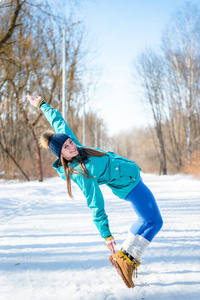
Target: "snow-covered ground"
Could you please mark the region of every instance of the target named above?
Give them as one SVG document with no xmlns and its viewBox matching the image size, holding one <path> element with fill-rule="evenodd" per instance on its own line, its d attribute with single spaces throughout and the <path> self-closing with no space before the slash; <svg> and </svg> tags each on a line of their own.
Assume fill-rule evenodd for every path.
<svg viewBox="0 0 200 300">
<path fill-rule="evenodd" d="M 43 183 L 33 182 L 0 182 L 0 204 L 1 212 L 0 221 L 1 225 L 0 238 L 0 300 L 116 300 L 139 299 L 200 300 L 200 182 L 190 177 L 181 175 L 169 176 L 159 176 L 147 174 L 143 174 L 144 182 L 149 186 L 156 196 L 164 221 L 164 226 L 144 254 L 142 264 L 138 269 L 139 277 L 134 280 L 136 286 L 133 290 L 127 288 L 108 259 L 109 253 L 95 226 L 92 221 L 92 213 L 86 205 L 81 191 L 74 187 L 75 200 L 71 200 L 67 195 L 65 182 L 59 178 L 47 179 Z M 103 185 L 102 190 L 105 196 L 106 210 L 109 217 L 111 230 L 117 242 L 117 249 L 119 249 L 131 224 L 136 217 L 129 203 L 115 197 L 107 187 Z"/>
</svg>

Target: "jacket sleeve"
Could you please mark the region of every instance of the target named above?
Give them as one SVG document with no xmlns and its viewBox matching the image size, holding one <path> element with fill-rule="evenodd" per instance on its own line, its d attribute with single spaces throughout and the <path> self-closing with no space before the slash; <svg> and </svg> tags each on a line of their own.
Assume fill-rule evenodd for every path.
<svg viewBox="0 0 200 300">
<path fill-rule="evenodd" d="M 104 205 L 104 199 L 101 191 L 98 184 L 97 180 L 94 178 L 87 178 L 80 175 L 78 176 L 74 176 L 73 180 L 74 180 L 83 192 L 87 200 L 87 204 L 90 209 L 92 209 L 93 213 L 93 221 L 100 233 L 103 239 L 104 238 L 105 238 L 112 234 L 111 233 L 109 227 L 108 218 L 105 212 Z"/>
<path fill-rule="evenodd" d="M 40 108 L 44 115 L 51 125 L 56 133 L 64 133 L 70 136 L 70 138 L 74 141 L 77 146 L 82 146 L 81 144 L 76 137 L 69 126 L 67 124 L 62 116 L 58 110 L 56 109 L 51 108 L 51 106 L 47 103 L 43 103 Z"/>
</svg>

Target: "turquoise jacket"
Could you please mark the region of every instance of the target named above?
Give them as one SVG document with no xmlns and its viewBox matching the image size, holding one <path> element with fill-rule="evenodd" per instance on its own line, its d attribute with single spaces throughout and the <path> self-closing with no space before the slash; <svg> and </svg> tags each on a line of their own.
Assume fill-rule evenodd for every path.
<svg viewBox="0 0 200 300">
<path fill-rule="evenodd" d="M 140 169 L 135 162 L 132 161 L 119 156 L 111 152 L 107 152 L 106 156 L 100 157 L 90 157 L 84 162 L 86 168 L 92 178 L 87 178 L 79 174 L 70 174 L 70 178 L 79 186 L 86 198 L 88 207 L 92 209 L 93 213 L 93 220 L 103 238 L 112 235 L 109 228 L 108 219 L 104 207 L 104 199 L 101 191 L 98 185 L 106 184 L 117 197 L 124 199 L 138 183 L 140 179 Z M 74 134 L 61 115 L 58 110 L 51 108 L 49 104 L 45 103 L 40 108 L 56 133 L 64 133 L 70 136 L 70 137 L 76 144 L 81 151 L 82 146 Z M 63 167 L 59 165 L 60 159 L 58 158 L 53 164 L 53 168 L 56 169 L 60 177 L 65 180 L 65 175 Z M 81 171 L 81 167 L 75 160 L 70 165 L 77 170 Z M 101 151 L 100 149 L 96 149 Z"/>
</svg>

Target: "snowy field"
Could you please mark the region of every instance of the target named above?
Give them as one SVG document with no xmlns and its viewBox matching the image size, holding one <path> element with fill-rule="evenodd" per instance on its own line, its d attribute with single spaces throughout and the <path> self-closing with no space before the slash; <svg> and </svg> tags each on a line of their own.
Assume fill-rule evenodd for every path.
<svg viewBox="0 0 200 300">
<path fill-rule="evenodd" d="M 95 226 L 92 221 L 92 212 L 86 205 L 81 191 L 74 187 L 75 200 L 71 200 L 66 194 L 65 182 L 59 178 L 47 179 L 43 183 L 33 182 L 6 182 L 0 181 L 1 230 L 0 235 L 0 300 L 126 300 L 130 299 L 171 300 L 200 300 L 200 182 L 188 176 L 179 175 L 171 176 L 159 176 L 147 174 L 143 174 L 144 182 L 149 186 L 156 196 L 164 221 L 164 226 L 144 254 L 142 264 L 138 269 L 139 276 L 134 281 L 136 286 L 133 290 L 127 288 L 108 259 L 109 253 Z M 136 218 L 129 203 L 116 198 L 107 187 L 103 185 L 102 190 L 105 196 L 106 210 L 109 217 L 111 230 L 117 242 L 117 250 L 121 247 L 122 243 L 131 224 Z"/>
</svg>

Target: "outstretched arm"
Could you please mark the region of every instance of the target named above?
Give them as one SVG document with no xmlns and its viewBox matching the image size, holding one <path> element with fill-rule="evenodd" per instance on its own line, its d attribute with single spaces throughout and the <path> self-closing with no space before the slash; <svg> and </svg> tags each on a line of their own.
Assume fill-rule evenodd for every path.
<svg viewBox="0 0 200 300">
<path fill-rule="evenodd" d="M 77 176 L 73 174 L 72 175 L 73 179 L 80 188 L 85 196 L 87 200 L 87 204 L 90 209 L 92 209 L 93 213 L 93 221 L 100 233 L 102 237 L 105 241 L 108 248 L 113 254 L 115 253 L 115 249 L 114 248 L 116 245 L 115 241 L 110 231 L 109 226 L 107 215 L 106 215 L 104 207 L 104 201 L 103 196 L 99 187 L 97 180 L 94 178 L 86 178 L 83 176 Z"/>
<path fill-rule="evenodd" d="M 58 110 L 56 109 L 50 108 L 52 107 L 41 98 L 43 97 L 38 96 L 35 98 L 29 95 L 26 96 L 26 97 L 33 106 L 40 108 L 44 115 L 47 119 L 53 128 L 56 133 L 64 133 L 68 135 L 74 141 L 77 146 L 82 146 L 81 144 L 76 137 L 69 126 L 67 124 L 62 116 Z"/>
</svg>

